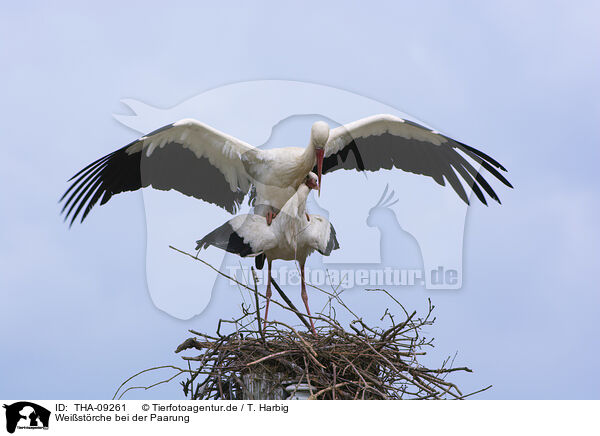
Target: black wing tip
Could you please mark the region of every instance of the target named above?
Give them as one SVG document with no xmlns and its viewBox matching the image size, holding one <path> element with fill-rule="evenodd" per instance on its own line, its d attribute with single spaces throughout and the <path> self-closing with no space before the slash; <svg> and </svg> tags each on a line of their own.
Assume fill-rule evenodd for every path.
<svg viewBox="0 0 600 436">
<path fill-rule="evenodd" d="M 74 214 L 68 213 L 64 214 L 64 209 L 63 207 L 63 211 L 61 211 L 60 215 L 64 215 L 63 220 L 64 224 L 68 221 L 68 228 L 71 229 L 76 220 L 78 216 L 78 213 Z M 81 218 L 79 222 L 81 224 L 87 217 L 91 209 L 90 207 L 90 210 L 86 211 Z"/>
<path fill-rule="evenodd" d="M 126 191 L 135 190 L 141 188 L 141 177 L 139 177 L 139 160 L 141 152 L 129 154 L 125 151 L 132 145 L 140 140 L 137 140 L 96 160 L 77 173 L 70 180 L 71 184 L 58 202 L 65 202 L 60 213 L 65 215 L 65 221 L 70 219 L 70 227 L 81 214 L 80 224 L 84 221 L 94 207 L 101 200 L 100 205 L 105 204 L 114 194 Z"/>
<path fill-rule="evenodd" d="M 263 269 L 266 258 L 266 255 L 263 253 L 255 257 L 255 265 L 258 270 L 262 270 Z"/>
<path fill-rule="evenodd" d="M 475 159 L 482 167 L 503 184 L 509 188 L 514 189 L 513 185 L 499 172 L 498 172 L 496 168 L 500 169 L 505 172 L 508 172 L 502 165 L 486 154 L 474 148 L 462 143 L 455 141 L 461 150 L 470 157 Z M 486 192 L 499 203 L 501 203 L 496 193 L 491 188 L 487 182 L 484 183 L 489 186 L 489 190 L 485 187 Z M 478 173 L 480 178 L 484 177 Z M 475 179 L 481 183 L 479 178 Z"/>
<path fill-rule="evenodd" d="M 471 205 L 469 200 L 468 197 L 464 197 L 457 193 L 456 190 L 454 190 L 455 192 L 463 203 L 464 203 L 468 206 L 470 206 Z"/>
<path fill-rule="evenodd" d="M 340 247 L 339 243 L 337 239 L 337 235 L 334 227 L 333 224 L 330 223 L 330 241 L 332 238 L 333 242 L 333 246 L 329 252 L 330 253 L 335 250 L 339 249 Z"/>
<path fill-rule="evenodd" d="M 67 224 L 68 225 L 68 229 L 71 229 L 73 225 L 73 220 L 70 220 L 72 221 Z M 68 216 L 65 216 L 63 220 L 63 221 L 65 224 L 68 220 Z"/>
<path fill-rule="evenodd" d="M 494 200 L 496 202 L 501 205 L 502 203 L 500 198 L 499 195 L 496 194 L 495 191 L 493 191 L 491 192 L 495 195 L 490 195 L 490 198 Z M 487 204 L 486 205 L 487 207 Z"/>
<path fill-rule="evenodd" d="M 235 231 L 229 222 L 226 223 L 212 231 L 200 240 L 196 241 L 197 245 L 196 250 L 213 246 L 231 253 L 236 254 L 242 257 L 255 256 L 260 254 L 260 252 L 254 252 L 250 244 L 245 242 L 243 238 Z"/>
<path fill-rule="evenodd" d="M 505 172 L 508 172 L 506 168 L 496 160 L 487 154 L 480 150 L 459 141 L 457 141 L 451 138 L 445 137 L 452 141 L 475 154 L 495 167 Z"/>
</svg>

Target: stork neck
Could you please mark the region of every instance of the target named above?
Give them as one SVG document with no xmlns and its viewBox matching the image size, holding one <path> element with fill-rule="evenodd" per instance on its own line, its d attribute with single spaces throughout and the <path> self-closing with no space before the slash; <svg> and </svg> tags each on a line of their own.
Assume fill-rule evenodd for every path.
<svg viewBox="0 0 600 436">
<path fill-rule="evenodd" d="M 290 220 L 305 219 L 306 203 L 308 195 L 310 190 L 306 184 L 302 183 L 299 187 L 294 195 L 288 200 L 279 213 L 275 219 L 279 218 L 283 221 L 286 220 Z"/>
<path fill-rule="evenodd" d="M 278 222 L 278 225 L 285 227 L 295 227 L 300 224 L 300 221 L 306 220 L 306 201 L 310 191 L 309 187 L 302 183 L 296 192 L 285 204 L 275 218 Z"/>
<path fill-rule="evenodd" d="M 307 219 L 305 215 L 307 197 L 310 190 L 303 182 L 294 195 L 288 200 L 274 220 L 273 223 L 283 235 L 290 247 L 296 248 L 297 238 L 301 231 L 307 225 Z"/>
<path fill-rule="evenodd" d="M 310 189 L 306 184 L 302 183 L 299 187 L 296 194 L 298 198 L 298 203 L 296 212 L 298 217 L 303 217 L 305 213 L 306 207 L 306 203 L 308 195 L 309 195 Z"/>
<path fill-rule="evenodd" d="M 307 172 L 311 170 L 316 164 L 316 158 L 315 156 L 316 148 L 314 143 L 311 138 L 308 144 L 303 153 L 303 161 L 309 169 L 308 168 Z"/>
</svg>

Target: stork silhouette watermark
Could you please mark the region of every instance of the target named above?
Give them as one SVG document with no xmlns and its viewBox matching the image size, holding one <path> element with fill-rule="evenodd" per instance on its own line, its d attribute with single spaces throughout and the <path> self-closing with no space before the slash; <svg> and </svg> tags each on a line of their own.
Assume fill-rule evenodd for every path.
<svg viewBox="0 0 600 436">
<path fill-rule="evenodd" d="M 312 257 L 307 264 L 307 279 L 318 285 L 337 282 L 345 287 L 408 286 L 429 289 L 459 289 L 462 284 L 462 255 L 464 226 L 468 207 L 449 186 L 439 186 L 428 178 L 406 172 L 382 170 L 375 172 L 340 171 L 323 177 L 323 187 L 319 196 L 311 194 L 307 210 L 323 214 L 335 226 L 341 248 L 326 259 Z M 312 122 L 323 119 L 333 126 L 378 113 L 389 113 L 410 120 L 410 116 L 392 107 L 360 95 L 318 84 L 277 80 L 267 80 L 231 84 L 205 92 L 167 109 L 157 108 L 137 100 L 122 100 L 135 114 L 114 116 L 118 121 L 143 135 L 182 118 L 193 118 L 261 148 L 286 145 L 302 146 L 306 143 Z M 200 236 L 217 227 L 232 216 L 212 205 L 174 193 L 143 189 L 147 231 L 146 273 L 149 291 L 156 306 L 177 318 L 188 318 L 202 312 L 212 297 L 206 291 L 206 284 L 213 283 L 212 290 L 221 286 L 214 270 L 199 271 L 194 265 L 186 264 L 164 247 L 170 246 L 188 247 Z M 252 260 L 247 262 L 218 250 L 202 252 L 204 260 L 224 271 L 249 277 Z M 281 286 L 297 283 L 298 272 L 294 265 L 274 266 L 274 277 L 279 277 Z M 236 213 L 252 213 L 252 205 L 242 203 Z M 257 111 L 256 104 L 260 96 L 261 109 Z M 199 293 L 199 283 L 204 285 Z"/>
</svg>

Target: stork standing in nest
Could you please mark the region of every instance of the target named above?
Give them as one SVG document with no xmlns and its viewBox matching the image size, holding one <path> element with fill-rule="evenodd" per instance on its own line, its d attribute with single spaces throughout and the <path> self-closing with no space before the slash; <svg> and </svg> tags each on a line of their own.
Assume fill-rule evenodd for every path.
<svg viewBox="0 0 600 436">
<path fill-rule="evenodd" d="M 213 246 L 244 257 L 261 256 L 266 257 L 268 268 L 268 276 L 266 294 L 267 298 L 264 319 L 264 327 L 266 328 L 271 292 L 271 270 L 273 259 L 297 260 L 301 275 L 301 295 L 309 317 L 313 334 L 317 336 L 309 307 L 305 278 L 305 261 L 314 250 L 326 256 L 339 247 L 334 228 L 328 220 L 318 215 L 307 215 L 306 210 L 306 201 L 311 189 L 318 189 L 318 176 L 311 172 L 293 195 L 285 204 L 269 225 L 266 218 L 260 215 L 252 214 L 238 215 L 196 242 L 198 250 Z"/>
</svg>

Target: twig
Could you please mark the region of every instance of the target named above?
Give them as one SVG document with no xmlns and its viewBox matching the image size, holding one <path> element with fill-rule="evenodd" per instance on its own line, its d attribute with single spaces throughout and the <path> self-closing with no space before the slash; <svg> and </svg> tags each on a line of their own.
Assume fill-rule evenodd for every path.
<svg viewBox="0 0 600 436">
<path fill-rule="evenodd" d="M 322 311 L 310 317 L 317 325 L 319 334 L 315 337 L 279 320 L 269 323 L 274 327 L 265 330 L 260 316 L 259 296 L 265 298 L 258 290 L 258 280 L 252 267 L 254 286 L 250 286 L 222 273 L 204 261 L 181 250 L 170 248 L 203 263 L 238 285 L 241 292 L 249 292 L 254 304 L 242 303 L 240 317 L 219 320 L 215 336 L 190 329 L 196 337 L 186 339 L 176 350 L 177 354 L 188 350 L 188 355 L 181 356 L 188 365 L 188 369 L 167 365 L 144 370 L 127 379 L 119 386 L 113 398 L 121 398 L 132 389 L 147 389 L 170 381 L 183 374 L 187 374 L 187 380 L 181 382 L 184 394 L 191 399 L 226 399 L 251 398 L 255 395 L 245 383 L 251 373 L 253 379 L 282 380 L 299 385 L 305 379 L 312 399 L 463 399 L 491 388 L 491 386 L 464 395 L 457 385 L 446 379 L 456 372 L 472 372 L 467 366 L 453 367 L 454 359 L 445 359 L 439 368 L 429 368 L 419 363 L 420 356 L 426 355 L 426 349 L 433 346 L 433 339 L 422 336 L 423 328 L 435 322 L 431 300 L 425 316 L 418 316 L 416 312 L 408 313 L 398 300 L 386 290 L 376 290 L 388 296 L 395 305 L 399 305 L 406 316 L 402 318 L 386 308 L 380 320 L 385 322 L 385 327 L 371 326 L 346 305 L 341 298 L 342 291 L 332 285 L 332 292 L 311 286 L 329 296 Z M 169 367 L 176 371 L 174 375 L 147 386 L 126 387 L 129 382 L 142 373 Z M 283 301 L 271 300 L 289 314 L 293 313 L 309 330 L 309 315 L 300 313 L 274 280 L 273 284 Z M 262 391 L 264 396 L 278 387 L 274 381 Z M 345 321 L 344 327 L 337 318 L 338 314 Z M 329 314 L 321 313 L 327 309 Z"/>
<path fill-rule="evenodd" d="M 295 306 L 292 302 L 283 291 L 275 280 L 271 278 L 271 282 L 280 295 L 289 307 L 297 316 L 306 327 L 310 330 L 312 326 L 308 322 L 304 316 Z"/>
</svg>

